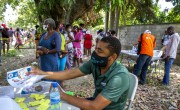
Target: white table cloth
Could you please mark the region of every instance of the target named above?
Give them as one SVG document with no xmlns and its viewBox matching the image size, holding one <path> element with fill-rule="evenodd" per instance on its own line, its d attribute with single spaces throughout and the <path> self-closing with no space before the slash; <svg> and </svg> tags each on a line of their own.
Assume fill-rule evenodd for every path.
<svg viewBox="0 0 180 110">
<path fill-rule="evenodd" d="M 155 65 L 155 70 L 153 68 L 153 71 L 151 73 L 155 71 L 155 73 L 158 66 L 159 68 L 160 66 L 160 60 L 162 60 L 161 55 L 162 57 L 163 51 L 159 50 L 154 50 L 153 52 L 154 54 L 151 60 L 152 64 L 151 62 L 150 66 Z M 130 62 L 135 62 L 133 63 L 137 62 L 134 60 L 133 61 L 131 57 L 135 57 L 136 59 L 140 56 L 136 54 L 138 53 L 134 50 L 121 50 L 121 56 L 122 54 L 121 58 L 121 62 L 124 57 L 124 55 L 125 55 L 129 56 L 127 58 L 128 64 L 130 67 Z"/>
<path fill-rule="evenodd" d="M 30 96 L 29 98 L 30 94 L 21 94 L 21 89 L 17 88 L 14 88 L 14 98 L 19 97 L 25 97 L 26 98 L 25 103 L 27 103 L 28 105 L 29 102 L 35 100 L 30 98 Z M 62 100 L 61 100 L 60 104 L 61 106 L 60 110 L 80 110 L 80 108 L 74 106 Z M 42 81 L 37 83 L 39 85 L 43 85 L 44 88 L 42 92 L 38 92 L 37 94 L 43 94 L 47 96 L 45 97 L 49 97 L 49 91 L 50 83 L 45 81 Z M 31 110 L 36 110 L 36 107 L 27 107 Z"/>
</svg>

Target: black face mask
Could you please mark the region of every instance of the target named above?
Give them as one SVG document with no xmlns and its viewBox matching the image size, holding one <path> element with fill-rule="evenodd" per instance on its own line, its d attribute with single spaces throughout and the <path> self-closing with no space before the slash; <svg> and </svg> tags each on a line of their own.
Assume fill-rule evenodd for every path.
<svg viewBox="0 0 180 110">
<path fill-rule="evenodd" d="M 108 57 L 104 57 L 98 56 L 96 52 L 94 51 L 92 54 L 91 59 L 92 63 L 97 66 L 102 67 L 106 67 L 106 64 L 107 66 L 109 55 Z"/>
</svg>

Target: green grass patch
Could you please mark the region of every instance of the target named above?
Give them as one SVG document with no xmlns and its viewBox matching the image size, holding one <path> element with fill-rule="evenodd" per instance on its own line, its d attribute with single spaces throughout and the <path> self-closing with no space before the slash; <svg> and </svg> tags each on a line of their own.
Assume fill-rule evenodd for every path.
<svg viewBox="0 0 180 110">
<path fill-rule="evenodd" d="M 11 50 L 11 48 L 8 53 L 5 54 L 5 57 L 14 57 L 18 55 L 18 52 L 14 49 Z"/>
</svg>

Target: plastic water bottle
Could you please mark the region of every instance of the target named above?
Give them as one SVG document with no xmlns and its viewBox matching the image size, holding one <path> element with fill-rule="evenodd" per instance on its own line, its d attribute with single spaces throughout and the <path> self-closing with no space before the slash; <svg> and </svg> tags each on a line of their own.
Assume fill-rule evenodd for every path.
<svg viewBox="0 0 180 110">
<path fill-rule="evenodd" d="M 59 92 L 58 85 L 59 87 L 58 83 L 54 82 L 52 84 L 52 88 L 50 92 L 50 105 L 51 103 L 50 108 L 52 110 L 60 110 L 60 90 Z"/>
</svg>

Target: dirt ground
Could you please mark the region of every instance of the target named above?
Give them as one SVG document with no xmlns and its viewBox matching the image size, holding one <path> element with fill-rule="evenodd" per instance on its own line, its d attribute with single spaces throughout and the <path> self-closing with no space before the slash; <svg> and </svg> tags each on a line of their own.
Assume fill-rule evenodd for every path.
<svg viewBox="0 0 180 110">
<path fill-rule="evenodd" d="M 169 86 L 163 86 L 161 83 L 163 76 L 164 72 L 163 71 L 163 64 L 162 62 L 160 73 L 156 73 L 150 74 L 147 75 L 147 84 L 143 85 L 138 85 L 138 88 L 132 106 L 132 110 L 180 110 L 180 66 L 174 65 L 172 66 L 171 75 L 171 82 Z M 12 57 L 3 57 L 3 65 L 0 69 L 0 86 L 7 85 L 8 85 L 7 81 L 6 80 L 6 72 L 12 70 L 30 65 L 32 62 L 37 61 L 35 58 L 35 50 L 33 49 L 23 49 L 19 55 L 20 56 Z M 93 79 L 91 75 L 87 75 L 89 76 L 86 76 L 70 80 L 64 82 L 65 89 L 69 91 L 73 91 L 78 97 L 89 97 L 93 95 L 94 89 L 94 84 Z M 126 66 L 127 66 L 127 61 L 123 59 L 122 64 Z M 132 67 L 128 67 L 128 68 L 130 72 L 132 71 Z M 87 61 L 87 58 L 86 60 L 83 61 Z"/>
</svg>

